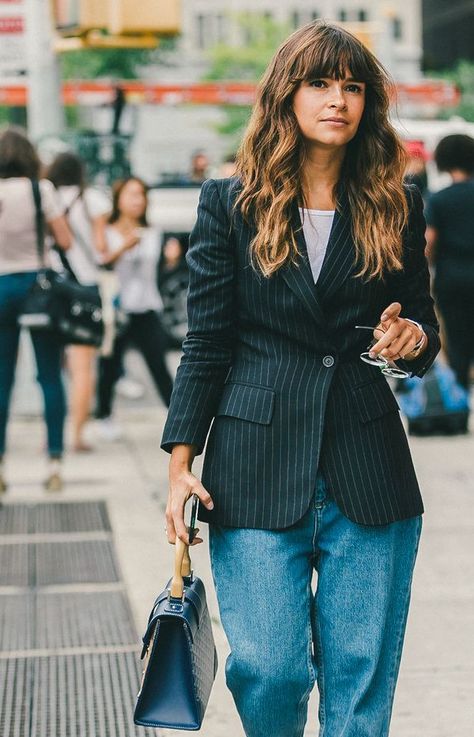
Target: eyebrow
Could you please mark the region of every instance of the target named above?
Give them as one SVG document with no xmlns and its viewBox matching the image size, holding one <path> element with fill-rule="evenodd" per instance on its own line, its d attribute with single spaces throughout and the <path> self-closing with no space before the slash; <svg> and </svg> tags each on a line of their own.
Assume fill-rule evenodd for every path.
<svg viewBox="0 0 474 737">
<path fill-rule="evenodd" d="M 362 80 L 357 79 L 353 77 L 348 77 L 343 79 L 340 81 L 347 82 L 357 82 L 361 84 L 366 84 L 366 82 Z M 318 79 L 316 78 L 325 79 L 334 79 L 334 77 L 325 77 L 322 75 L 315 75 L 308 78 L 311 79 Z"/>
</svg>

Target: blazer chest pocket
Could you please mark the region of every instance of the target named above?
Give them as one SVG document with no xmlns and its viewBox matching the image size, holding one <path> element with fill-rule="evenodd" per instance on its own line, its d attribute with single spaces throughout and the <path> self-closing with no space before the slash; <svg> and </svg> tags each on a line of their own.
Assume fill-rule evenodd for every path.
<svg viewBox="0 0 474 737">
<path fill-rule="evenodd" d="M 366 423 L 379 418 L 389 413 L 395 412 L 399 410 L 399 406 L 395 397 L 386 381 L 384 379 L 371 382 L 354 388 L 353 393 L 361 422 Z"/>
<path fill-rule="evenodd" d="M 267 425 L 271 423 L 274 409 L 275 395 L 275 390 L 262 386 L 233 382 L 229 382 L 224 387 L 223 393 L 215 416 L 229 416 L 256 423 Z"/>
</svg>

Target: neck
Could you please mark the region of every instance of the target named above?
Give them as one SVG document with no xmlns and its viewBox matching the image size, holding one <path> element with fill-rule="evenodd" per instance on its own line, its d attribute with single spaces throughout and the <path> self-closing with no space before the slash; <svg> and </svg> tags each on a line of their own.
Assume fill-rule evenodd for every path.
<svg viewBox="0 0 474 737">
<path fill-rule="evenodd" d="M 460 169 L 456 169 L 449 172 L 452 179 L 454 183 L 465 181 L 471 177 L 471 175 L 465 171 L 464 171 Z"/>
<path fill-rule="evenodd" d="M 136 218 L 121 214 L 117 220 L 116 219 L 115 225 L 120 229 L 126 229 L 126 230 L 135 228 L 140 225 L 139 220 Z"/>
<path fill-rule="evenodd" d="M 319 205 L 325 205 L 320 209 L 327 209 L 327 205 L 332 203 L 334 206 L 333 197 L 333 190 L 339 179 L 343 160 L 345 153 L 345 147 L 340 147 L 337 149 L 308 148 L 307 154 L 303 170 L 303 190 L 309 207 L 314 207 L 318 208 Z"/>
</svg>

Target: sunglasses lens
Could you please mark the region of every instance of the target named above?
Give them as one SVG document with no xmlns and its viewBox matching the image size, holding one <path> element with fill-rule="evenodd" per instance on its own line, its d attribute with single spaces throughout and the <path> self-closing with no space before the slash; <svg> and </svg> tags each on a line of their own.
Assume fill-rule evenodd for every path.
<svg viewBox="0 0 474 737">
<path fill-rule="evenodd" d="M 411 375 L 402 369 L 390 367 L 382 368 L 382 373 L 393 378 L 398 378 L 400 379 L 407 378 Z"/>
<path fill-rule="evenodd" d="M 379 367 L 384 367 L 387 365 L 387 361 L 383 358 L 379 357 L 380 358 L 371 358 L 368 352 L 364 352 L 360 354 L 361 361 L 362 360 L 371 365 Z"/>
</svg>

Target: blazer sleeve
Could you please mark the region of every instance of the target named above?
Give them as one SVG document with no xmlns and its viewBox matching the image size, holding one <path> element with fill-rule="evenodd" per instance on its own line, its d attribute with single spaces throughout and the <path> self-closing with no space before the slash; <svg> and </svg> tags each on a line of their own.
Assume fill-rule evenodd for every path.
<svg viewBox="0 0 474 737">
<path fill-rule="evenodd" d="M 215 415 L 232 359 L 235 312 L 235 261 L 228 214 L 220 198 L 218 182 L 208 179 L 202 186 L 195 225 L 190 236 L 190 245 L 186 258 L 189 269 L 189 283 L 187 303 L 188 313 L 188 331 L 183 346 L 183 353 L 177 373 L 161 443 L 163 449 L 170 453 L 174 444 L 183 443 L 196 445 L 198 454 L 202 452 L 212 419 Z"/>
<path fill-rule="evenodd" d="M 428 338 L 428 346 L 420 357 L 411 361 L 396 360 L 396 365 L 405 370 L 411 372 L 412 376 L 422 377 L 431 366 L 440 348 L 439 327 L 434 308 L 434 304 L 430 291 L 430 276 L 425 251 L 426 245 L 425 234 L 426 224 L 423 212 L 423 201 L 417 185 L 407 185 L 407 193 L 409 208 L 409 218 L 404 238 L 403 267 L 401 271 L 392 273 L 389 279 L 389 287 L 392 301 L 398 301 L 402 307 L 401 317 L 410 318 L 420 323 Z"/>
</svg>

